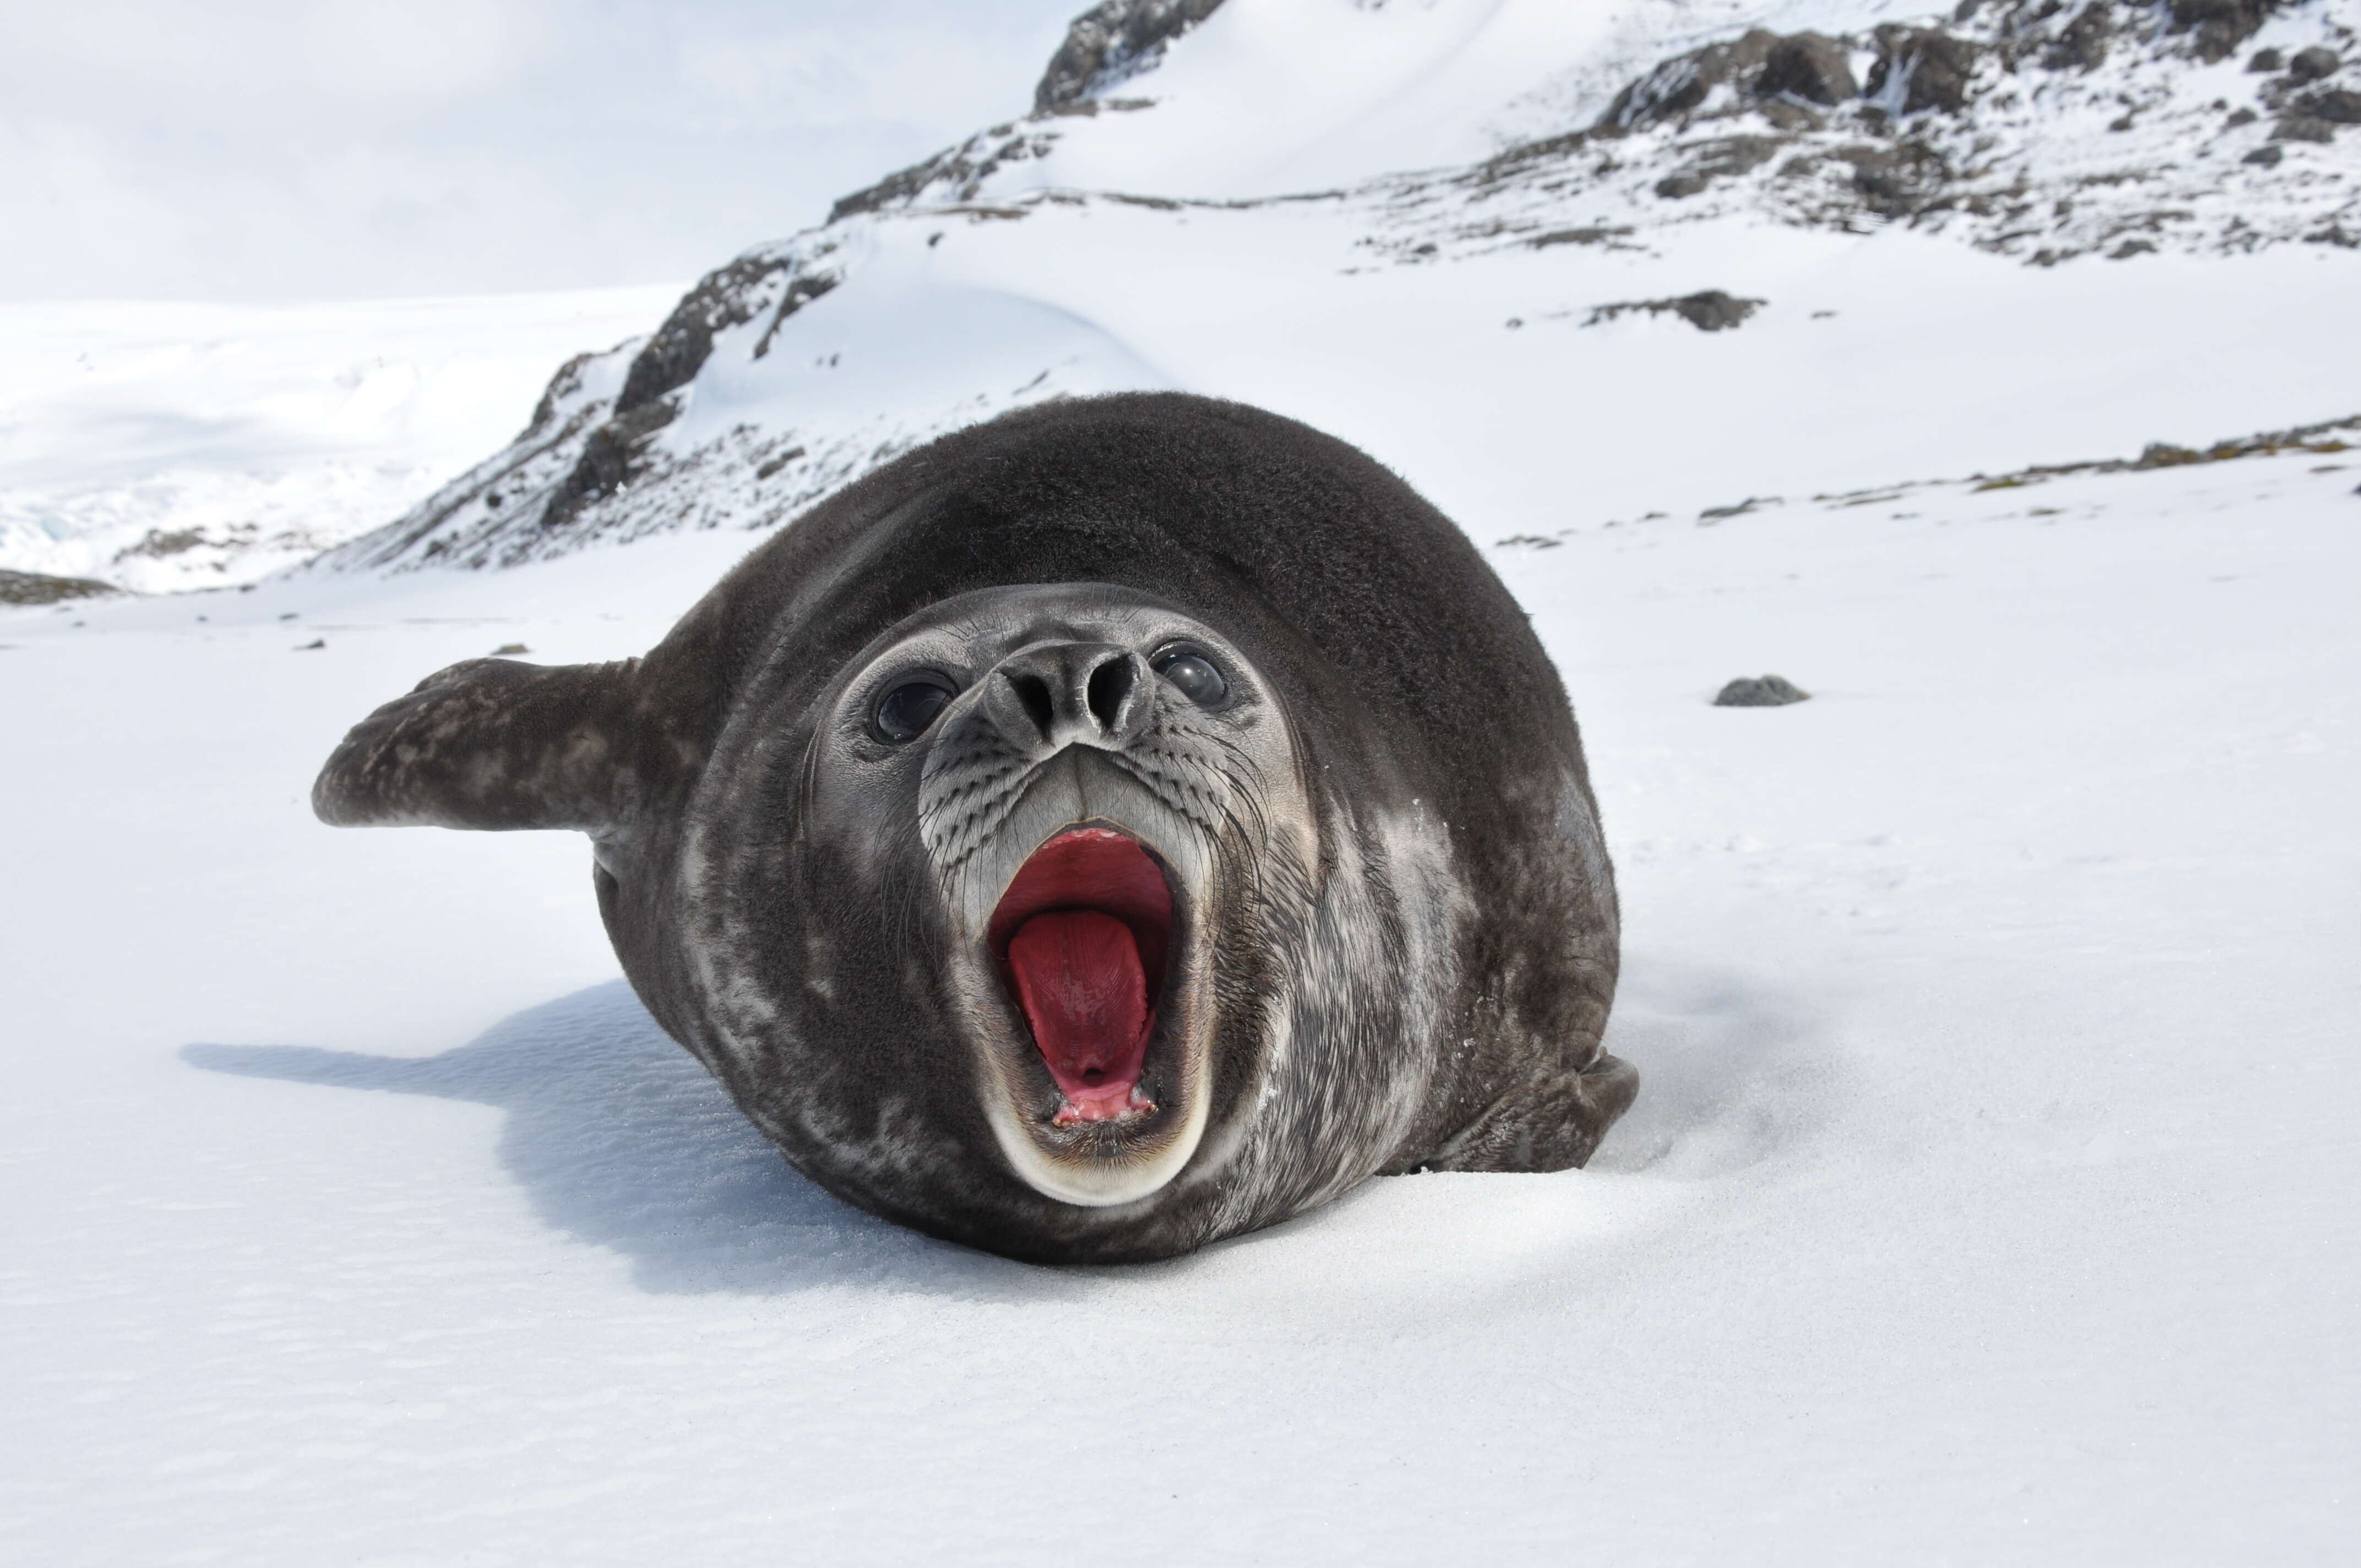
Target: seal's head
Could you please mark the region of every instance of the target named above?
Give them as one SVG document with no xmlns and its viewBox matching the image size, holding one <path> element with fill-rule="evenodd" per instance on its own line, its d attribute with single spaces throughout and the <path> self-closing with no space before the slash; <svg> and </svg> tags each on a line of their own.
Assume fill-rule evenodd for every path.
<svg viewBox="0 0 2361 1568">
<path fill-rule="evenodd" d="M 1031 1258 L 1159 1257 L 1284 1217 L 1385 1169 L 1558 1168 L 1580 1163 L 1631 1094 L 1631 1072 L 1598 1048 L 1615 970 L 1614 893 L 1570 712 L 1524 618 L 1456 530 L 1367 457 L 1285 420 L 1192 398 L 1130 396 L 1027 411 L 916 451 L 826 502 L 747 558 L 643 661 L 552 669 L 484 659 L 447 669 L 357 726 L 321 774 L 313 800 L 329 822 L 578 828 L 594 839 L 601 913 L 640 996 L 802 1171 L 855 1203 L 932 1232 Z"/>
<path fill-rule="evenodd" d="M 1317 861 L 1316 831 L 1284 705 L 1242 650 L 1204 620 L 1114 585 L 991 587 L 935 604 L 889 631 L 846 669 L 809 755 L 800 816 L 815 874 L 876 895 L 874 918 L 895 922 L 913 938 L 895 964 L 896 1010 L 940 1016 L 955 1066 L 947 1075 L 921 1051 L 896 1064 L 913 1103 L 968 1101 L 1012 1172 L 1036 1193 L 1064 1205 L 1104 1208 L 1140 1203 L 1173 1180 L 1203 1142 L 1219 1100 L 1232 1112 L 1269 1052 L 1269 1020 L 1246 998 L 1222 996 L 1217 956 L 1267 948 L 1276 922 L 1300 916 Z M 813 930 L 817 967 L 843 968 L 829 932 Z M 937 1105 L 939 1124 L 968 1120 L 953 1103 Z M 891 1058 L 910 1043 L 886 1036 L 873 1048 Z"/>
</svg>

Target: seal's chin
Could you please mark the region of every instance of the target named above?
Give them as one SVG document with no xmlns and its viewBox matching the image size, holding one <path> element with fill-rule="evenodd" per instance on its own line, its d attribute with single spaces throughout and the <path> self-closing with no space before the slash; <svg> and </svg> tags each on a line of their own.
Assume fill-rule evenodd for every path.
<svg viewBox="0 0 2361 1568">
<path fill-rule="evenodd" d="M 1141 1080 L 1167 971 L 1173 924 L 1172 896 L 1162 868 L 1131 837 L 1110 828 L 1077 826 L 1041 843 L 1015 875 L 992 915 L 986 938 L 998 972 L 1061 1097 L 1052 1120 L 1060 1125 L 1148 1117 L 1158 1108 Z"/>
</svg>

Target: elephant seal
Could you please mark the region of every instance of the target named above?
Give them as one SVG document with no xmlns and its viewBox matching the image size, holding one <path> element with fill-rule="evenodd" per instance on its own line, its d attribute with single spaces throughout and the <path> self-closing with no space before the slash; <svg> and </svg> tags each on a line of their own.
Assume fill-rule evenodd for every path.
<svg viewBox="0 0 2361 1568">
<path fill-rule="evenodd" d="M 1636 1074 L 1600 1047 L 1618 969 L 1618 905 L 1576 724 L 1555 672 L 1514 600 L 1457 528 L 1390 472 L 1349 445 L 1267 411 L 1190 396 L 1140 393 L 1044 405 L 949 435 L 872 472 L 754 549 L 644 658 L 564 668 L 484 658 L 451 666 L 362 721 L 324 765 L 313 801 L 327 823 L 576 829 L 592 838 L 598 906 L 624 969 L 647 1007 L 805 1175 L 861 1208 L 938 1235 L 1033 1261 L 1159 1259 L 1290 1217 L 1381 1172 L 1554 1169 L 1582 1165 L 1636 1091 Z"/>
</svg>

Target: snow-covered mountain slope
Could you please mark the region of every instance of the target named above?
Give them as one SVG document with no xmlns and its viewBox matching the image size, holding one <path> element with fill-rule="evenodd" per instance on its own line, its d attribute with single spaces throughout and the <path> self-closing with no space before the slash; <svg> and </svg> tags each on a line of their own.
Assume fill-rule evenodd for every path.
<svg viewBox="0 0 2361 1568">
<path fill-rule="evenodd" d="M 386 521 L 524 421 L 553 368 L 583 345 L 644 334 L 662 318 L 676 290 L 649 288 L 527 296 L 277 307 L 128 302 L 0 304 L 0 569 L 104 580 L 139 591 L 166 591 L 250 582 Z"/>
<path fill-rule="evenodd" d="M 11 823 L 0 1112 L 0 1557 L 29 1563 L 1036 1563 L 1076 1555 L 1108 1563 L 2338 1563 L 2352 1555 L 2361 1388 L 2353 1322 L 2361 926 L 2360 431 L 2237 458 L 1763 504 L 1717 521 L 1621 515 L 1492 554 L 1562 668 L 1581 715 L 1626 910 L 1625 978 L 1609 1043 L 1643 1074 L 1641 1099 L 1585 1172 L 1386 1179 L 1285 1227 L 1154 1268 L 1049 1271 L 939 1245 L 846 1210 L 794 1176 L 616 979 L 574 835 L 328 832 L 308 812 L 310 773 L 355 717 L 445 663 L 518 643 L 553 663 L 638 653 L 751 542 L 737 531 L 682 532 L 496 573 L 311 574 L 237 592 L 0 612 L 0 819 Z M 1708 707 L 1722 680 L 1773 670 L 1815 694 L 1775 710 Z M 1623 319 L 1678 347 L 1738 338 Z"/>
<path fill-rule="evenodd" d="M 1039 91 L 1040 110 L 845 199 L 829 225 L 744 255 L 700 283 L 646 346 L 566 384 L 546 421 L 397 522 L 327 557 L 333 566 L 508 564 L 682 527 L 772 527 L 868 466 L 937 433 L 1034 399 L 1175 385 L 1268 404 L 1361 442 L 1484 533 L 1551 531 L 1587 512 L 1721 502 L 1723 488 L 1792 490 L 2030 463 L 2342 417 L 2360 400 L 2321 354 L 2361 334 L 2361 0 L 2180 0 L 1965 5 L 1939 18 L 1881 0 L 1636 0 L 1575 7 L 1532 0 L 1229 0 L 1215 7 L 1117 0 L 1085 17 Z M 1761 305 L 1703 339 L 1676 314 L 1616 309 L 1713 291 Z"/>
</svg>

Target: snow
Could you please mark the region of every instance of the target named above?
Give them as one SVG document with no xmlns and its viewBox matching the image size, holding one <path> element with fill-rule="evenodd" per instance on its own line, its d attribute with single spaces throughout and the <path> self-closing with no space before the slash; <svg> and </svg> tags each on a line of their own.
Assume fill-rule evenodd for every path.
<svg viewBox="0 0 2361 1568">
<path fill-rule="evenodd" d="M 389 521 L 525 422 L 550 375 L 573 354 L 650 331 L 681 290 L 661 286 L 544 294 L 269 307 L 162 302 L 0 304 L 0 568 L 104 579 L 143 592 L 249 582 Z"/>
<path fill-rule="evenodd" d="M 2030 268 L 1930 232 L 1802 230 L 1730 212 L 1645 230 L 1634 248 L 1508 248 L 1396 267 L 1361 245 L 1367 214 L 1313 203 L 1164 209 L 1038 193 L 1016 208 L 865 217 L 831 234 L 847 280 L 779 326 L 726 330 L 670 427 L 643 507 L 703 506 L 696 525 L 497 570 L 290 573 L 205 592 L 0 610 L 0 821 L 10 825 L 0 1141 L 0 1358 L 14 1401 L 0 1467 L 0 1552 L 43 1564 L 1041 1562 L 2343 1562 L 2360 1545 L 2361 1354 L 2356 1351 L 2361 795 L 2361 431 L 2265 456 L 1978 488 L 1978 476 L 2361 414 L 2335 347 L 2361 333 L 2352 252 L 2317 245 Z M 1461 520 L 1534 619 L 1581 716 L 1626 913 L 1624 980 L 1609 1045 L 1641 1070 L 1641 1099 L 1585 1172 L 1382 1179 L 1291 1223 L 1149 1268 L 1044 1270 L 934 1243 L 845 1209 L 790 1172 L 619 979 L 572 835 L 330 832 L 309 814 L 310 778 L 348 724 L 440 665 L 519 642 L 547 663 L 637 654 L 759 537 L 756 466 L 799 441 L 867 452 L 1037 397 L 1133 384 L 1259 400 L 1361 442 Z M 7 307 L 1 519 L 67 517 L 35 569 L 100 570 L 146 529 L 282 504 L 332 534 L 426 492 L 514 432 L 557 361 L 649 328 L 670 296 L 614 293 L 368 307 Z M 1580 75 L 1543 46 L 1548 6 L 1232 1 L 1146 79 L 1168 104 L 1086 122 L 1094 136 L 1180 112 L 1225 51 L 1314 14 L 1373 30 L 1290 159 L 1350 144 L 1374 105 L 1425 104 L 1452 158 L 1487 131 L 1466 114 Z M 1560 13 L 1642 64 L 1767 8 L 1717 3 Z M 1591 308 L 1708 288 L 1771 302 L 1736 332 Z M 1773 672 L 1814 694 L 1781 709 L 1711 707 L 1724 680 Z M 274 558 L 258 548 L 203 571 L 233 586 Z M 620 357 L 593 366 L 582 408 L 618 390 Z"/>
<path fill-rule="evenodd" d="M 641 650 L 744 541 L 683 535 L 502 573 L 329 580 L 0 617 L 5 817 L 22 825 L 0 943 L 15 970 L 5 1136 L 13 1536 L 40 1562 L 512 1562 L 1041 1560 L 1083 1528 L 1104 1560 L 1561 1561 L 1572 1550 L 1649 1561 L 2331 1561 L 2354 1542 L 2353 1076 L 2361 760 L 2348 587 L 2361 563 L 2361 460 L 2298 454 L 1991 491 L 1937 486 L 1891 506 L 1794 505 L 1720 522 L 1579 523 L 1560 546 L 1494 553 L 1565 672 L 1585 725 L 1627 905 L 1627 981 L 1611 1042 L 1643 1071 L 1642 1099 L 1586 1173 L 1384 1180 L 1294 1223 L 1156 1268 L 1046 1271 L 937 1245 L 844 1210 L 790 1174 L 616 980 L 570 836 L 329 833 L 305 809 L 309 773 L 347 722 L 429 668 L 516 640 L 554 662 Z M 1771 668 L 1816 693 L 1790 709 L 1713 709 L 1720 680 Z"/>
<path fill-rule="evenodd" d="M 2099 68 L 2044 64 L 2058 21 L 1988 9 L 1971 23 L 1984 49 L 1965 108 L 1906 117 L 1741 99 L 1727 83 L 1689 115 L 1606 138 L 1554 137 L 1501 153 L 1504 138 L 1592 124 L 1619 84 L 1747 21 L 1851 29 L 1905 13 L 1883 0 L 1797 0 L 1766 8 L 1646 0 L 1599 10 L 1499 4 L 1365 6 L 1332 0 L 1233 0 L 1177 42 L 1091 112 L 994 127 L 851 203 L 841 219 L 744 253 L 707 287 L 743 325 L 719 334 L 693 380 L 617 419 L 602 405 L 558 438 L 536 429 L 404 518 L 331 558 L 335 567 L 511 563 L 682 528 L 769 529 L 899 451 L 1022 403 L 1124 387 L 1191 387 L 1277 407 L 1377 449 L 1455 511 L 1535 529 L 1575 487 L 1604 512 L 1729 504 L 1692 487 L 1727 471 L 1779 496 L 1892 477 L 2115 452 L 2331 419 L 2349 411 L 2319 380 L 2319 347 L 2361 326 L 2350 270 L 2361 138 L 2271 142 L 2290 84 L 2232 60 L 2204 66 L 2162 12 L 2125 12 Z M 1700 336 L 1677 320 L 1599 311 L 1712 289 L 1763 304 L 1743 332 Z M 2319 0 L 2280 15 L 2260 35 L 2279 44 L 2349 36 L 2355 0 Z M 1289 190 L 1317 147 L 1338 148 L 1349 190 L 1215 199 L 1203 192 Z M 628 484 L 564 485 L 599 430 L 628 459 Z M 1415 145 L 1429 159 L 1498 158 L 1371 175 Z"/>
<path fill-rule="evenodd" d="M 1016 166 L 994 189 L 1068 187 L 1221 199 L 1289 194 L 1351 185 L 1400 170 L 1479 160 L 1512 139 L 1560 132 L 1594 120 L 1625 82 L 1662 58 L 1723 33 L 1758 25 L 1782 31 L 1862 29 L 1886 18 L 1924 17 L 1926 8 L 1891 0 L 1231 0 L 1170 48 L 1152 75 L 1113 86 L 1104 97 L 1153 102 L 1153 113 L 1110 114 L 1060 128 L 1060 143 L 1047 158 Z"/>
</svg>

